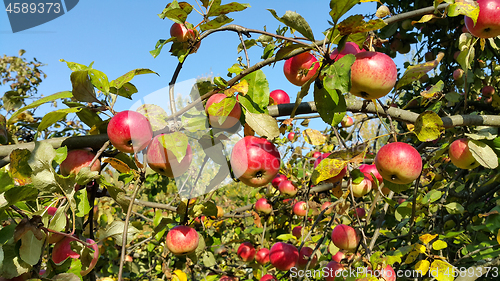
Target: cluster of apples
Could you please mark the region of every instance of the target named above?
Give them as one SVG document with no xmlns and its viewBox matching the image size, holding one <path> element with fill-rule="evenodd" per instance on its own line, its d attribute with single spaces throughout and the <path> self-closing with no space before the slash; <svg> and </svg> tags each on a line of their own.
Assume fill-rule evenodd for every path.
<svg viewBox="0 0 500 281">
<path fill-rule="evenodd" d="M 190 44 L 195 42 L 198 36 L 198 32 L 196 29 L 192 28 L 187 28 L 187 26 L 193 26 L 187 22 L 183 23 L 185 24 L 175 23 L 173 24 L 170 29 L 170 35 L 175 38 L 177 42 Z M 194 53 L 199 49 L 201 42 L 202 41 L 198 41 L 195 46 L 194 45 L 190 53 Z"/>
</svg>

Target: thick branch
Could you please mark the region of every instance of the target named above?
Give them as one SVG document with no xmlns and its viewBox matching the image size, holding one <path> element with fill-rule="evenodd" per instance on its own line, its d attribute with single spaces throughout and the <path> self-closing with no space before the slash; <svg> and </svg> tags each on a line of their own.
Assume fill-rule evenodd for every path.
<svg viewBox="0 0 500 281">
<path fill-rule="evenodd" d="M 442 10 L 446 8 L 449 4 L 446 3 L 438 5 L 437 9 L 432 6 L 400 14 L 393 16 L 384 20 L 385 23 L 389 25 L 390 24 L 407 19 L 416 17 L 421 16 L 432 13 L 437 10 Z"/>
</svg>

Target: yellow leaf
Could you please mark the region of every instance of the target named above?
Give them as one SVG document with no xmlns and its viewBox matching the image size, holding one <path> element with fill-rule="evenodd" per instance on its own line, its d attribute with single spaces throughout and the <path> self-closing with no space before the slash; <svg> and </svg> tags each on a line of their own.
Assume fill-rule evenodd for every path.
<svg viewBox="0 0 500 281">
<path fill-rule="evenodd" d="M 500 245 L 500 228 L 497 234 L 497 241 Z"/>
<path fill-rule="evenodd" d="M 417 243 L 413 245 L 414 250 L 420 253 L 425 253 L 426 249 L 427 248 L 423 245 Z"/>
<path fill-rule="evenodd" d="M 174 271 L 174 276 L 178 278 L 177 280 L 182 281 L 187 281 L 187 275 L 182 271 L 178 269 Z"/>
<path fill-rule="evenodd" d="M 244 97 L 248 92 L 249 88 L 248 83 L 246 80 L 242 80 L 241 82 L 224 91 L 224 94 L 228 95 L 226 96 L 231 96 L 235 94 L 233 93 L 241 93 Z"/>
<path fill-rule="evenodd" d="M 326 140 L 326 138 L 320 131 L 311 129 L 307 129 L 302 132 L 304 138 L 307 143 L 314 145 L 323 145 Z"/>
<path fill-rule="evenodd" d="M 421 241 L 425 244 L 427 244 L 438 236 L 437 234 L 433 235 L 429 234 L 425 234 L 419 237 L 420 242 Z"/>
<path fill-rule="evenodd" d="M 118 159 L 114 158 L 107 158 L 103 160 L 103 163 L 108 163 L 119 172 L 122 173 L 126 173 L 130 171 L 131 170 L 129 166 L 122 161 Z"/>
<path fill-rule="evenodd" d="M 411 251 L 406 258 L 405 262 L 406 264 L 410 264 L 414 262 L 419 255 L 420 253 L 417 251 Z"/>
<path fill-rule="evenodd" d="M 431 265 L 430 268 L 430 275 L 439 281 L 453 281 L 454 279 L 454 270 L 453 266 L 446 262 L 439 260 L 434 260 Z"/>
<path fill-rule="evenodd" d="M 412 21 L 412 24 L 419 23 L 424 23 L 429 21 L 436 17 L 438 17 L 432 14 L 428 14 L 423 16 L 422 17 L 419 21 Z"/>
<path fill-rule="evenodd" d="M 443 249 L 447 247 L 447 243 L 446 242 L 441 240 L 436 240 L 438 241 L 433 242 L 432 246 L 434 250 L 439 250 Z"/>
<path fill-rule="evenodd" d="M 427 273 L 429 269 L 430 263 L 428 260 L 422 260 L 418 262 L 417 263 L 415 266 L 415 271 L 416 271 L 422 276 L 423 276 Z"/>
</svg>

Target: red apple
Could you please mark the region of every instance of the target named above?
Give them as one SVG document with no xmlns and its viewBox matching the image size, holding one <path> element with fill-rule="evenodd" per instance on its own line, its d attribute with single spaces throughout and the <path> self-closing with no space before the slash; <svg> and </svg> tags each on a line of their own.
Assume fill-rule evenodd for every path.
<svg viewBox="0 0 500 281">
<path fill-rule="evenodd" d="M 271 182 L 277 176 L 281 162 L 280 154 L 275 145 L 264 138 L 260 138 L 253 136 L 246 136 L 234 145 L 231 155 L 230 163 L 235 176 L 242 182 L 247 185 L 253 187 L 258 187 L 263 186 Z"/>
<path fill-rule="evenodd" d="M 299 255 L 297 248 L 293 245 L 287 243 L 281 242 L 277 242 L 271 247 L 269 255 L 271 264 L 279 270 L 283 271 L 287 271 L 296 265 L 298 261 Z"/>
<path fill-rule="evenodd" d="M 293 84 L 297 86 L 301 86 L 303 85 L 316 74 L 317 69 L 319 68 L 319 64 L 314 56 L 307 52 L 305 52 L 288 59 L 285 61 L 284 68 L 284 73 L 286 78 Z"/>
<path fill-rule="evenodd" d="M 47 210 L 47 214 L 51 215 L 49 216 L 54 216 L 57 210 L 57 207 L 45 207 Z"/>
<path fill-rule="evenodd" d="M 394 270 L 391 265 L 387 265 L 385 268 L 380 271 L 380 274 L 381 280 L 388 281 L 396 281 L 396 274 Z"/>
<path fill-rule="evenodd" d="M 456 69 L 455 71 L 454 69 L 453 76 L 454 80 L 456 81 L 462 78 L 464 73 L 464 70 L 460 69 Z"/>
<path fill-rule="evenodd" d="M 284 180 L 279 184 L 278 188 L 281 194 L 285 196 L 291 197 L 295 195 L 298 191 L 297 185 L 288 180 Z"/>
<path fill-rule="evenodd" d="M 271 183 L 274 188 L 278 189 L 279 185 L 282 181 L 287 180 L 287 177 L 285 175 L 281 174 L 277 174 L 275 178 L 273 179 Z"/>
<path fill-rule="evenodd" d="M 344 268 L 343 265 L 335 261 L 330 261 L 323 270 L 324 274 L 323 276 L 325 281 L 334 281 L 336 276 L 339 276 L 341 279 L 341 271 L 345 269 Z"/>
<path fill-rule="evenodd" d="M 269 214 L 272 212 L 273 208 L 268 202 L 266 198 L 260 198 L 255 204 L 255 211 L 262 214 Z"/>
<path fill-rule="evenodd" d="M 269 274 L 267 274 L 263 276 L 258 280 L 261 281 L 277 281 L 279 280 L 275 277 Z"/>
<path fill-rule="evenodd" d="M 360 165 L 359 169 L 372 183 L 372 187 L 377 185 L 373 179 L 373 176 L 378 180 L 379 184 L 382 183 L 383 179 L 376 167 L 375 164 L 363 164 L 361 165 Z"/>
<path fill-rule="evenodd" d="M 346 259 L 346 255 L 341 251 L 338 251 L 335 255 L 332 256 L 332 260 L 337 262 L 340 263 L 345 257 Z"/>
<path fill-rule="evenodd" d="M 185 155 L 179 163 L 174 153 L 164 147 L 160 138 L 166 134 L 162 134 L 154 137 L 147 149 L 147 161 L 150 168 L 159 174 L 172 178 L 181 176 L 183 174 L 187 171 L 191 163 L 193 155 L 191 147 L 188 143 L 185 154 Z"/>
<path fill-rule="evenodd" d="M 282 104 L 286 104 L 290 103 L 290 99 L 288 94 L 285 91 L 278 89 L 270 92 L 270 96 L 273 100 L 275 105 Z"/>
<path fill-rule="evenodd" d="M 62 175 L 67 176 L 71 173 L 76 174 L 84 167 L 88 167 L 96 155 L 92 152 L 84 149 L 76 149 L 74 150 L 70 150 L 67 155 L 66 159 L 60 164 L 60 170 Z M 92 166 L 90 170 L 93 171 L 100 171 L 101 167 L 100 159 L 97 159 Z"/>
<path fill-rule="evenodd" d="M 350 127 L 354 124 L 353 118 L 349 116 L 344 116 L 344 117 L 341 122 L 341 126 L 345 128 Z"/>
<path fill-rule="evenodd" d="M 80 255 L 72 250 L 71 247 L 70 242 L 75 240 L 77 239 L 73 238 L 65 236 L 64 238 L 55 244 L 53 249 L 52 252 L 52 260 L 53 260 L 55 264 L 59 265 L 63 263 L 68 258 L 79 259 Z"/>
<path fill-rule="evenodd" d="M 321 207 L 321 211 L 324 211 L 322 210 L 327 209 L 324 213 L 324 215 L 331 214 L 333 212 L 333 208 L 328 208 L 334 203 L 330 202 L 324 202 Z"/>
<path fill-rule="evenodd" d="M 338 248 L 343 250 L 352 251 L 356 249 L 360 241 L 360 237 L 357 231 L 353 228 L 349 226 L 342 224 L 338 224 L 333 230 L 331 236 L 332 241 Z"/>
<path fill-rule="evenodd" d="M 452 163 L 457 167 L 463 169 L 474 169 L 480 165 L 474 157 L 470 151 L 468 145 L 468 139 L 464 138 L 455 140 L 450 146 L 449 149 L 449 155 Z"/>
<path fill-rule="evenodd" d="M 290 132 L 287 137 L 289 141 L 293 142 L 292 141 L 294 140 L 295 136 L 295 132 Z"/>
<path fill-rule="evenodd" d="M 381 98 L 389 93 L 393 89 L 397 79 L 397 68 L 393 60 L 384 53 L 367 51 L 356 54 L 356 60 L 351 68 L 351 87 L 350 92 L 354 95 L 368 100 Z"/>
<path fill-rule="evenodd" d="M 422 160 L 418 151 L 409 144 L 399 142 L 395 142 L 383 146 L 378 152 L 374 161 L 377 169 L 383 179 L 398 184 L 407 184 L 412 182 L 417 178 L 418 178 L 422 170 Z"/>
<path fill-rule="evenodd" d="M 256 254 L 255 259 L 259 264 L 264 265 L 270 262 L 269 255 L 269 249 L 265 248 L 261 248 Z"/>
<path fill-rule="evenodd" d="M 299 240 L 302 235 L 302 226 L 297 226 L 292 229 L 292 235 L 296 237 Z"/>
<path fill-rule="evenodd" d="M 243 261 L 248 262 L 249 262 L 253 261 L 256 253 L 256 251 L 252 243 L 248 242 L 243 242 L 239 247 L 237 251 L 237 254 Z"/>
<path fill-rule="evenodd" d="M 358 198 L 362 197 L 370 192 L 372 188 L 372 184 L 370 179 L 366 177 L 364 177 L 364 178 L 360 183 L 356 184 L 352 183 L 352 188 L 353 196 Z"/>
<path fill-rule="evenodd" d="M 169 250 L 175 255 L 183 255 L 191 253 L 195 251 L 198 246 L 199 240 L 199 236 L 195 229 L 187 226 L 179 225 L 171 229 L 167 234 L 166 241 L 166 245 Z"/>
<path fill-rule="evenodd" d="M 293 211 L 295 215 L 302 217 L 307 215 L 307 203 L 303 201 L 296 202 L 293 208 Z"/>
<path fill-rule="evenodd" d="M 352 42 L 346 42 L 343 49 L 339 52 L 338 49 L 336 49 L 331 53 L 330 58 L 335 61 L 336 61 L 348 54 L 352 54 L 354 55 L 362 51 L 356 43 Z"/>
<path fill-rule="evenodd" d="M 297 264 L 299 268 L 305 268 L 305 267 L 309 261 L 309 257 L 311 257 L 313 253 L 313 249 L 309 247 L 302 247 L 299 253 L 299 258 Z M 318 256 L 315 254 L 312 259 L 308 268 L 314 268 L 317 262 Z"/>
<path fill-rule="evenodd" d="M 356 208 L 355 212 L 355 216 L 361 219 L 362 217 L 363 219 L 366 215 L 366 210 L 363 208 Z"/>
<path fill-rule="evenodd" d="M 403 198 L 399 198 L 398 200 L 398 204 L 401 204 L 407 200 Z"/>
<path fill-rule="evenodd" d="M 347 172 L 347 166 L 345 166 L 339 173 L 339 174 L 329 179 L 325 180 L 326 181 L 331 183 L 335 183 L 340 181 L 343 179 Z M 328 158 L 328 156 L 332 153 L 324 153 L 314 161 L 314 168 L 316 168 L 323 159 Z"/>
<path fill-rule="evenodd" d="M 496 0 L 478 0 L 476 1 L 479 6 L 479 13 L 475 26 L 472 19 L 466 16 L 465 17 L 465 24 L 469 32 L 473 35 L 477 37 L 484 38 L 492 38 L 500 35 L 500 1 Z"/>
<path fill-rule="evenodd" d="M 149 144 L 153 136 L 152 128 L 148 119 L 140 113 L 126 110 L 118 113 L 113 116 L 110 121 L 107 128 L 107 135 L 112 145 L 121 152 L 130 153 L 138 152 L 146 148 Z"/>
<path fill-rule="evenodd" d="M 317 158 L 321 157 L 322 153 L 318 151 L 314 151 L 312 154 L 312 158 Z"/>
<path fill-rule="evenodd" d="M 495 92 L 495 88 L 492 86 L 487 85 L 489 86 L 484 86 L 481 91 L 483 97 L 487 98 L 493 96 L 493 95 Z"/>
<path fill-rule="evenodd" d="M 226 276 L 222 276 L 219 280 L 220 281 L 236 281 L 239 280 L 235 277 Z"/>
<path fill-rule="evenodd" d="M 207 101 L 205 109 L 206 114 L 209 116 L 209 121 L 212 127 L 217 128 L 227 129 L 232 127 L 236 125 L 239 121 L 242 110 L 238 101 L 227 115 L 228 108 L 221 107 L 217 114 L 211 115 L 209 113 L 209 107 L 213 104 L 221 103 L 222 102 L 226 102 L 225 98 L 226 99 L 233 99 L 233 97 L 229 97 L 222 93 L 218 93 L 212 95 Z M 223 121 L 220 125 L 219 120 L 223 116 L 227 118 Z"/>
<path fill-rule="evenodd" d="M 170 31 L 171 38 L 172 37 L 176 37 L 176 40 L 180 42 L 184 42 L 188 41 L 189 38 L 193 39 L 197 36 L 196 35 L 195 31 L 193 29 L 189 29 L 183 24 L 175 23 L 171 26 Z"/>
</svg>

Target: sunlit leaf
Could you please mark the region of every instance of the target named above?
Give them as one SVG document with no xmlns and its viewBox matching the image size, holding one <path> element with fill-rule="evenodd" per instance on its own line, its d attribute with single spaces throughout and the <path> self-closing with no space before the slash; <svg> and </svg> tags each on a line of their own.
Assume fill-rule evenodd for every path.
<svg viewBox="0 0 500 281">
<path fill-rule="evenodd" d="M 423 142 L 432 141 L 438 139 L 443 131 L 444 131 L 443 122 L 439 115 L 432 111 L 425 111 L 419 115 L 415 123 L 415 127 L 414 132 L 418 139 Z"/>
<path fill-rule="evenodd" d="M 430 266 L 430 262 L 427 260 L 422 260 L 418 262 L 417 263 L 415 266 L 415 271 L 420 273 L 421 276 L 425 276 L 425 273 L 426 275 L 428 271 Z"/>
<path fill-rule="evenodd" d="M 424 234 L 419 237 L 419 240 L 423 242 L 425 244 L 427 244 L 437 237 L 438 237 L 438 234 L 430 235 L 432 234 Z"/>
<path fill-rule="evenodd" d="M 267 137 L 269 139 L 273 139 L 279 136 L 279 127 L 277 122 L 274 118 L 267 114 L 258 114 L 247 112 L 245 116 L 245 120 L 250 127 L 259 135 L 263 137 Z"/>
<path fill-rule="evenodd" d="M 322 145 L 326 141 L 326 137 L 320 131 L 312 129 L 307 129 L 302 131 L 303 136 L 306 142 L 313 145 Z"/>
<path fill-rule="evenodd" d="M 434 242 L 433 241 L 432 246 L 434 250 L 439 250 L 443 249 L 447 247 L 447 243 L 445 241 L 441 240 L 438 240 Z"/>
<path fill-rule="evenodd" d="M 468 145 L 470 151 L 476 160 L 484 167 L 490 169 L 494 169 L 498 167 L 498 158 L 492 148 L 483 142 L 475 140 L 469 140 Z"/>
<path fill-rule="evenodd" d="M 417 81 L 419 79 L 428 72 L 433 69 L 437 66 L 444 56 L 444 53 L 439 53 L 434 61 L 431 61 L 412 66 L 409 66 L 406 70 L 403 76 L 398 82 L 396 86 L 397 90 L 398 89 L 413 82 L 413 81 Z"/>
<path fill-rule="evenodd" d="M 286 11 L 284 15 L 280 18 L 273 9 L 268 9 L 275 18 L 279 21 L 292 28 L 300 33 L 306 38 L 312 41 L 314 41 L 314 36 L 311 28 L 305 19 L 299 14 L 295 12 L 291 11 Z"/>
</svg>

